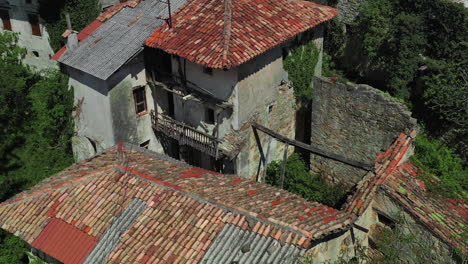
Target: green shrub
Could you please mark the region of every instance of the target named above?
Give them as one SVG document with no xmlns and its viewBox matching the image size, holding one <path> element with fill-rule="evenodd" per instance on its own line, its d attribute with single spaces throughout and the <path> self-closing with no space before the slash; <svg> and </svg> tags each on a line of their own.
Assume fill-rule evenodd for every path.
<svg viewBox="0 0 468 264">
<path fill-rule="evenodd" d="M 320 52 L 313 41 L 308 42 L 308 43 L 294 47 L 286 58 L 284 62 L 284 67 L 287 72 L 294 89 L 294 94 L 297 100 L 306 102 L 312 100 L 313 86 L 313 81 L 315 74 L 315 70 L 317 63 L 319 59 Z"/>
<path fill-rule="evenodd" d="M 7 232 L 0 229 L 0 264 L 16 264 L 27 263 L 27 257 L 26 253 L 28 249 L 27 243 L 15 236 Z"/>
<path fill-rule="evenodd" d="M 427 185 L 428 189 L 443 196 L 453 198 L 460 197 L 468 198 L 467 192 L 468 184 L 468 168 L 464 167 L 461 159 L 455 155 L 452 150 L 438 141 L 439 140 L 432 139 L 424 135 L 420 135 L 416 137 L 415 146 L 415 154 L 410 159 L 414 164 L 424 170 L 422 177 Z M 431 175 L 437 176 L 441 181 L 435 183 L 434 179 Z"/>
<path fill-rule="evenodd" d="M 342 204 L 340 204 L 346 192 L 338 188 L 327 185 L 317 174 L 311 175 L 306 168 L 305 164 L 301 159 L 298 154 L 295 153 L 289 157 L 287 161 L 284 180 L 284 189 L 288 191 L 296 194 L 310 201 L 316 201 L 329 206 L 337 208 Z M 280 186 L 280 182 L 282 161 L 272 161 L 267 168 L 266 183 L 276 186 Z"/>
</svg>

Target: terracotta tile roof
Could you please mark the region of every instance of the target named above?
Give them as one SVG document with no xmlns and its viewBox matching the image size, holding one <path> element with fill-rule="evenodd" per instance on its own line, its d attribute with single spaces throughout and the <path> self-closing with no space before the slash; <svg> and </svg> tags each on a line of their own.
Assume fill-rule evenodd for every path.
<svg viewBox="0 0 468 264">
<path fill-rule="evenodd" d="M 356 192 L 349 198 L 344 210 L 359 216 L 364 213 L 374 198 L 378 190 L 382 190 L 395 200 L 418 221 L 427 227 L 430 231 L 434 233 L 446 243 L 452 246 L 460 249 L 466 253 L 467 246 L 465 241 L 468 222 L 468 207 L 465 200 L 459 199 L 455 200 L 451 199 L 443 198 L 435 194 L 427 192 L 424 182 L 417 177 L 420 169 L 408 162 L 403 163 L 404 158 L 408 156 L 410 148 L 416 134 L 414 130 L 408 135 L 402 133 L 388 151 L 377 156 L 375 171 L 370 173 L 358 184 Z"/>
<path fill-rule="evenodd" d="M 403 133 L 402 132 L 393 144 L 386 152 L 379 154 L 376 160 L 375 168 L 373 172 L 370 172 L 358 183 L 356 191 L 349 198 L 345 207 L 345 211 L 355 214 L 359 216 L 365 212 L 373 200 L 378 189 L 392 173 L 396 170 L 398 165 L 402 162 L 403 158 L 409 154 L 410 147 L 416 133 L 414 130 L 409 136 Z"/>
<path fill-rule="evenodd" d="M 336 16 L 338 12 L 337 9 L 307 1 L 267 0 L 191 0 L 179 9 L 172 17 L 172 28 L 166 24 L 156 29 L 154 33 L 146 42 L 147 46 L 162 49 L 169 53 L 183 57 L 195 63 L 214 68 L 233 68 L 313 27 Z"/>
<path fill-rule="evenodd" d="M 382 186 L 382 188 L 388 195 L 394 199 L 420 222 L 424 225 L 437 236 L 450 245 L 461 250 L 466 254 L 467 252 L 466 233 L 468 224 L 468 207 L 465 200 L 461 199 L 452 199 L 444 198 L 432 193 L 428 193 L 423 182 L 418 177 L 419 168 L 410 163 L 405 163 L 397 168 Z"/>
<path fill-rule="evenodd" d="M 276 254 L 300 253 L 302 248 L 308 248 L 313 240 L 348 227 L 356 217 L 313 202 L 309 202 L 295 195 L 264 184 L 253 182 L 234 175 L 224 175 L 198 168 L 194 168 L 169 158 L 134 147 L 125 147 L 121 154 L 116 147 L 90 160 L 76 164 L 27 191 L 0 205 L 0 227 L 22 238 L 31 245 L 35 245 L 59 260 L 68 263 L 70 258 L 81 260 L 86 251 L 91 260 L 99 259 L 114 263 L 162 263 L 178 263 L 199 262 L 226 225 L 232 225 L 241 230 L 280 242 L 288 248 Z M 67 232 L 90 246 L 92 240 L 96 247 L 73 253 L 66 250 L 76 242 L 58 237 L 57 232 Z M 52 249 L 59 240 L 64 250 Z M 262 247 L 263 253 L 272 252 L 269 247 Z M 142 206 L 136 211 L 135 200 Z M 45 236 L 54 238 L 44 240 Z M 117 235 L 113 232 L 122 232 Z"/>
</svg>

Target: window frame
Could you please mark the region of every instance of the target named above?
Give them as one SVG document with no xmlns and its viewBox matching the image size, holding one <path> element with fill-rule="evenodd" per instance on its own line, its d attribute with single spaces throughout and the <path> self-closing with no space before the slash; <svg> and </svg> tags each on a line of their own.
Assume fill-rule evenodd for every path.
<svg viewBox="0 0 468 264">
<path fill-rule="evenodd" d="M 141 87 L 137 87 L 133 88 L 132 93 L 134 101 L 134 103 L 135 111 L 136 115 L 140 116 L 148 113 L 148 108 L 146 96 L 146 87 L 144 86 L 139 86 Z M 139 102 L 137 97 L 139 92 L 142 92 L 143 98 L 144 99 L 140 102 Z M 143 104 L 143 111 L 138 111 L 138 107 L 142 104 Z"/>
<path fill-rule="evenodd" d="M 205 112 L 205 118 L 204 122 L 207 124 L 213 125 L 216 124 L 216 110 L 211 107 L 206 107 Z"/>
</svg>

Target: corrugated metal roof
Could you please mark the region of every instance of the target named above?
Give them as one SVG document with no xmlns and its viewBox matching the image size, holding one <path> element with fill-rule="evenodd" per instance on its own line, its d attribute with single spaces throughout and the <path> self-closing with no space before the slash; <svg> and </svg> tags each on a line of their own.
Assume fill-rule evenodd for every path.
<svg viewBox="0 0 468 264">
<path fill-rule="evenodd" d="M 31 245 L 35 248 L 39 249 L 58 260 L 66 264 L 82 263 L 83 261 L 96 244 L 94 237 L 89 235 L 70 224 L 56 218 L 52 218 L 44 229 L 34 242 Z"/>
<path fill-rule="evenodd" d="M 265 237 L 253 232 L 246 231 L 234 225 L 225 225 L 225 226 L 202 259 L 201 263 L 205 264 L 212 263 L 224 263 L 261 264 L 266 263 L 270 264 L 279 263 L 283 264 L 296 263 L 298 259 L 305 251 L 305 249 L 301 249 L 291 244 L 282 244 L 278 241 L 270 237 Z"/>
<path fill-rule="evenodd" d="M 125 8 L 108 20 L 87 38 L 79 44 L 78 48 L 72 51 L 65 52 L 59 61 L 64 64 L 92 75 L 100 79 L 106 80 L 133 56 L 142 50 L 144 42 L 153 32 L 157 28 L 165 22 L 157 17 L 168 17 L 167 4 L 154 0 L 147 0 L 142 2 L 133 8 Z M 176 11 L 186 0 L 173 0 L 171 3 L 171 11 Z"/>
<path fill-rule="evenodd" d="M 123 212 L 112 224 L 106 231 L 96 246 L 91 253 L 86 259 L 84 263 L 94 264 L 97 263 L 102 263 L 110 254 L 114 249 L 121 241 L 121 235 L 128 229 L 138 216 L 143 212 L 146 207 L 146 202 L 140 199 L 134 199 L 132 202 Z"/>
</svg>

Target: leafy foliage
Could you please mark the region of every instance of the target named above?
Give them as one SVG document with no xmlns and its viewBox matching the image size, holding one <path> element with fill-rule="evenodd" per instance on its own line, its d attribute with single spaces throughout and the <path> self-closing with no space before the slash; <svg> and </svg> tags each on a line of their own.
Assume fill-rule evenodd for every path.
<svg viewBox="0 0 468 264">
<path fill-rule="evenodd" d="M 18 264 L 25 263 L 27 260 L 26 252 L 28 248 L 27 243 L 15 236 L 7 232 L 0 229 L 0 264 Z"/>
<path fill-rule="evenodd" d="M 291 50 L 290 55 L 287 56 L 284 62 L 284 69 L 288 72 L 290 81 L 291 81 L 294 88 L 294 93 L 297 100 L 306 102 L 312 100 L 313 84 L 313 80 L 316 66 L 319 58 L 320 52 L 313 41 L 309 41 L 309 42 L 303 45 L 297 46 Z"/>
<path fill-rule="evenodd" d="M 39 0 L 39 11 L 41 18 L 45 21 L 45 25 L 49 34 L 49 40 L 53 49 L 56 50 L 60 49 L 64 44 L 64 40 L 61 35 L 67 28 L 65 16 L 66 13 L 70 14 L 70 19 L 74 30 L 79 31 L 85 27 L 95 19 L 99 15 L 101 8 L 98 0 Z"/>
<path fill-rule="evenodd" d="M 425 172 L 422 176 L 429 190 L 447 197 L 460 197 L 468 198 L 468 168 L 464 167 L 461 159 L 455 155 L 452 150 L 438 141 L 419 134 L 416 139 L 415 144 L 416 147 L 414 155 L 410 158 L 413 163 L 423 169 Z M 436 181 L 432 175 L 437 176 L 440 181 Z"/>
<path fill-rule="evenodd" d="M 33 72 L 27 67 L 21 64 L 20 59 L 14 59 L 20 57 L 23 51 L 16 46 L 16 37 L 10 33 L 0 33 L 0 49 L 7 46 L 11 52 L 3 52 L 0 61 L 0 124 L 0 135 L 2 139 L 0 146 L 0 202 L 16 192 L 28 187 L 71 164 L 73 160 L 71 148 L 71 139 L 73 132 L 73 122 L 72 118 L 73 104 L 73 97 L 72 90 L 68 88 L 67 78 L 57 71 L 45 72 L 38 74 Z"/>
<path fill-rule="evenodd" d="M 306 168 L 305 164 L 300 158 L 298 154 L 295 153 L 289 157 L 287 161 L 284 180 L 284 189 L 296 194 L 308 200 L 320 202 L 320 203 L 337 208 L 339 207 L 342 200 L 344 198 L 345 192 L 337 187 L 332 187 L 328 185 L 321 179 L 319 175 L 311 175 Z M 266 183 L 276 186 L 280 186 L 282 161 L 274 161 L 269 164 L 267 170 Z"/>
</svg>

